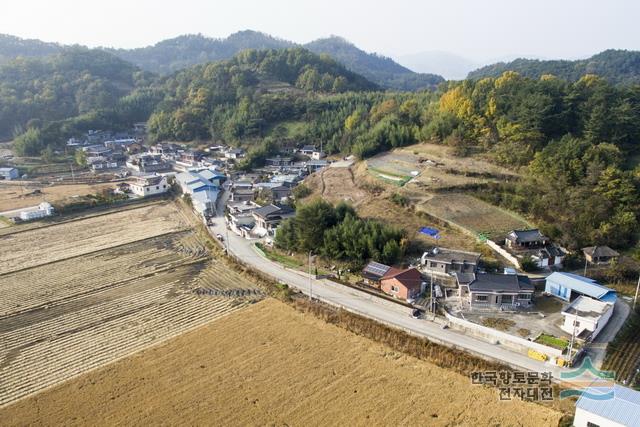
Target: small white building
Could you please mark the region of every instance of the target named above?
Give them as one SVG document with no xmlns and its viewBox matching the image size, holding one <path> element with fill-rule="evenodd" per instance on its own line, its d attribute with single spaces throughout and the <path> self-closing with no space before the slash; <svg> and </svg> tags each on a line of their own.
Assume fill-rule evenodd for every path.
<svg viewBox="0 0 640 427">
<path fill-rule="evenodd" d="M 22 211 L 19 216 L 22 221 L 27 221 L 47 217 L 53 215 L 54 209 L 50 203 L 46 202 L 42 202 L 36 207 L 32 208 L 28 208 Z"/>
<path fill-rule="evenodd" d="M 11 167 L 1 167 L 0 170 L 0 179 L 11 180 L 18 179 L 19 175 L 18 169 Z"/>
<path fill-rule="evenodd" d="M 609 302 L 598 301 L 598 300 L 581 295 L 563 310 L 564 321 L 560 328 L 571 335 L 575 332 L 577 338 L 585 340 L 595 338 L 607 324 L 613 312 L 614 305 Z"/>
<path fill-rule="evenodd" d="M 238 159 L 243 158 L 245 157 L 245 153 L 243 149 L 238 148 L 236 149 L 231 149 L 225 152 L 224 156 L 228 159 Z"/>
<path fill-rule="evenodd" d="M 311 159 L 315 160 L 319 160 L 324 158 L 327 155 L 323 152 L 325 151 L 316 150 L 310 155 Z"/>
<path fill-rule="evenodd" d="M 170 187 L 165 176 L 155 175 L 151 175 L 149 176 L 141 176 L 130 182 L 129 187 L 132 193 L 138 196 L 143 197 L 151 196 L 165 193 L 169 191 Z"/>
<path fill-rule="evenodd" d="M 582 394 L 576 403 L 576 409 L 573 424 L 576 427 L 625 427 L 638 426 L 640 418 L 640 392 L 615 384 L 611 386 L 603 387 L 592 386 L 584 390 Z"/>
</svg>

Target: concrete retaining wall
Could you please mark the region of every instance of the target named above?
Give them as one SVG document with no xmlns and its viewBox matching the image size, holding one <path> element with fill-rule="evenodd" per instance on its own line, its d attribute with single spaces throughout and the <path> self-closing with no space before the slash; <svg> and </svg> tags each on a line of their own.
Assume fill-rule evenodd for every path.
<svg viewBox="0 0 640 427">
<path fill-rule="evenodd" d="M 521 353 L 527 354 L 529 350 L 534 350 L 540 353 L 546 354 L 550 358 L 556 358 L 562 356 L 562 351 L 557 349 L 540 344 L 487 327 L 475 323 L 453 316 L 445 311 L 445 316 L 452 326 L 463 330 L 470 335 L 482 338 L 489 341 L 499 343 Z"/>
<path fill-rule="evenodd" d="M 519 261 L 517 258 L 508 252 L 496 243 L 490 240 L 487 240 L 486 243 L 490 248 L 499 254 L 506 259 L 511 263 L 517 268 L 521 268 Z"/>
</svg>

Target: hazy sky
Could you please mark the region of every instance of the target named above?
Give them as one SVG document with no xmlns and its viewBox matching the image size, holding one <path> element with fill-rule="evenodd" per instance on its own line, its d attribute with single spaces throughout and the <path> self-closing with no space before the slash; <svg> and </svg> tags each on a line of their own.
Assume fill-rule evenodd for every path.
<svg viewBox="0 0 640 427">
<path fill-rule="evenodd" d="M 77 0 L 12 0 L 3 2 L 0 14 L 0 33 L 64 43 L 78 43 L 91 46 L 140 47 L 185 33 L 199 33 L 214 37 L 224 37 L 238 30 L 253 29 L 298 42 L 304 42 L 333 34 L 343 36 L 363 49 L 394 56 L 432 50 L 447 51 L 479 60 L 517 54 L 545 57 L 581 57 L 609 48 L 640 49 L 640 0 L 445 0 L 395 0 L 391 1 L 363 0 L 238 0 L 216 1 L 194 0 L 167 1 L 163 0 Z"/>
</svg>

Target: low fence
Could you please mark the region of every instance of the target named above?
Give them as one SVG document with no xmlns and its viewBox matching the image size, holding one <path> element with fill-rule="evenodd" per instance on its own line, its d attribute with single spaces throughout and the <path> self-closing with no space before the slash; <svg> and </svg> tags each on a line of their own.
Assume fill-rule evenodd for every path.
<svg viewBox="0 0 640 427">
<path fill-rule="evenodd" d="M 515 336 L 456 317 L 445 311 L 445 315 L 450 324 L 461 329 L 470 334 L 500 344 L 528 355 L 530 350 L 544 354 L 550 358 L 558 358 L 562 356 L 562 351 L 554 348 L 530 341 L 526 339 Z"/>
<path fill-rule="evenodd" d="M 490 240 L 487 240 L 486 243 L 490 248 L 499 254 L 506 259 L 511 263 L 517 268 L 521 268 L 520 264 L 518 259 L 500 246 L 496 243 Z"/>
</svg>

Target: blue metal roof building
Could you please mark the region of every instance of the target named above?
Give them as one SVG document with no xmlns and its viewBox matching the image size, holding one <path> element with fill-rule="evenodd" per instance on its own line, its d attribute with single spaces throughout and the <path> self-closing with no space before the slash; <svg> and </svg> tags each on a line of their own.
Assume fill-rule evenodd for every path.
<svg viewBox="0 0 640 427">
<path fill-rule="evenodd" d="M 615 303 L 617 298 L 616 291 L 610 288 L 601 285 L 595 280 L 574 274 L 570 273 L 564 273 L 554 272 L 546 278 L 545 292 L 570 302 L 573 293 L 584 295 L 605 302 Z"/>
<path fill-rule="evenodd" d="M 611 387 L 590 387 L 584 391 L 576 404 L 576 411 L 574 421 L 574 426 L 578 427 L 597 426 L 603 427 L 608 426 L 636 426 L 640 425 L 640 392 L 616 384 Z M 613 397 L 607 399 L 606 397 L 613 389 Z"/>
</svg>

